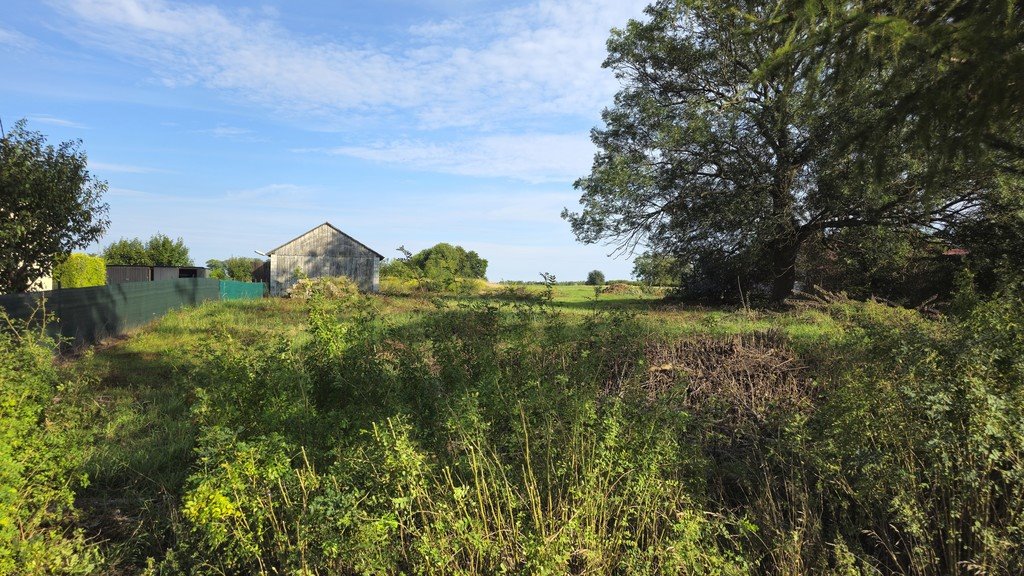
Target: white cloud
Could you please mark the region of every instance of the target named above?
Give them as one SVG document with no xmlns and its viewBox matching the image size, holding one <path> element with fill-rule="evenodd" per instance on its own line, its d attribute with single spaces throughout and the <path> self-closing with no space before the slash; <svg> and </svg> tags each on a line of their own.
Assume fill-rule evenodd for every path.
<svg viewBox="0 0 1024 576">
<path fill-rule="evenodd" d="M 27 50 L 35 46 L 35 41 L 31 38 L 17 31 L 0 26 L 0 45 L 22 50 Z"/>
<path fill-rule="evenodd" d="M 166 170 L 148 167 L 123 164 L 89 161 L 88 165 L 91 170 L 99 172 L 125 173 L 132 174 L 166 173 Z"/>
<path fill-rule="evenodd" d="M 174 4 L 160 0 L 66 0 L 63 7 L 76 26 L 69 34 L 147 64 L 168 86 L 195 85 L 231 92 L 259 104 L 295 114 L 380 113 L 389 110 L 411 112 L 424 127 L 462 126 L 563 113 L 591 119 L 617 88 L 611 73 L 601 69 L 609 29 L 639 15 L 646 0 L 538 0 L 526 7 L 503 10 L 474 18 L 424 22 L 410 29 L 420 41 L 399 45 L 376 46 L 298 36 L 280 26 L 271 15 L 227 10 L 210 5 Z"/>
<path fill-rule="evenodd" d="M 42 114 L 40 115 L 31 115 L 28 119 L 33 122 L 69 128 L 82 129 L 88 129 L 89 127 L 80 123 L 73 121 L 48 115 Z"/>
<path fill-rule="evenodd" d="M 268 142 L 267 138 L 259 136 L 252 130 L 244 128 L 222 124 L 220 124 L 215 127 L 210 129 L 199 130 L 198 133 L 208 134 L 220 139 L 230 140 L 238 142 Z"/>
<path fill-rule="evenodd" d="M 477 177 L 507 177 L 532 183 L 555 182 L 570 182 L 588 172 L 593 156 L 594 148 L 586 134 L 528 134 L 484 136 L 455 143 L 432 143 L 413 141 L 383 143 L 372 146 L 344 146 L 327 149 L 327 153 L 347 156 L 414 169 Z"/>
</svg>

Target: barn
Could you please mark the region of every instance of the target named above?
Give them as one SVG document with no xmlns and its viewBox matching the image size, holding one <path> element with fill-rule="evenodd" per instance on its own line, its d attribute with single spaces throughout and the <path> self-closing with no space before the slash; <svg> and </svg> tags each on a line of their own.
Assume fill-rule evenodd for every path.
<svg viewBox="0 0 1024 576">
<path fill-rule="evenodd" d="M 376 292 L 379 288 L 379 269 L 383 256 L 329 223 L 325 222 L 290 241 L 266 253 L 270 259 L 270 293 L 277 296 L 284 295 L 296 279 L 296 268 L 310 278 L 329 276 L 345 276 L 357 283 L 361 290 Z"/>
</svg>

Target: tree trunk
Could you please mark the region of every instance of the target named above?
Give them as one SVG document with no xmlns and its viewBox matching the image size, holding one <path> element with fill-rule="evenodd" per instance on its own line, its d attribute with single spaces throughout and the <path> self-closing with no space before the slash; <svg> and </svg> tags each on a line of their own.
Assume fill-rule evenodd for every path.
<svg viewBox="0 0 1024 576">
<path fill-rule="evenodd" d="M 796 280 L 796 262 L 800 246 L 800 238 L 784 238 L 772 245 L 772 288 L 770 297 L 773 304 L 780 304 L 792 294 Z"/>
</svg>

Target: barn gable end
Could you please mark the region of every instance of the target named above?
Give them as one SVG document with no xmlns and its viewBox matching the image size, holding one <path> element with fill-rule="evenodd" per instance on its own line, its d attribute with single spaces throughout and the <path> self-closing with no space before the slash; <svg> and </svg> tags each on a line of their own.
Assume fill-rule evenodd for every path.
<svg viewBox="0 0 1024 576">
<path fill-rule="evenodd" d="M 272 295 L 283 295 L 295 282 L 296 268 L 310 278 L 329 276 L 345 276 L 356 282 L 362 291 L 376 292 L 379 288 L 379 275 L 380 261 L 385 257 L 326 222 L 268 252 L 270 259 L 270 290 Z"/>
</svg>

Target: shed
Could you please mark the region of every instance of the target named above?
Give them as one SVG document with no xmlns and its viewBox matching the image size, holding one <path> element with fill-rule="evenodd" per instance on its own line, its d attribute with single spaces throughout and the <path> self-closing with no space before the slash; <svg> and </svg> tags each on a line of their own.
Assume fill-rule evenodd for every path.
<svg viewBox="0 0 1024 576">
<path fill-rule="evenodd" d="M 329 223 L 325 222 L 288 242 L 266 253 L 270 258 L 270 295 L 284 295 L 296 280 L 295 273 L 297 269 L 310 278 L 330 276 L 344 276 L 355 282 L 362 291 L 378 292 L 380 263 L 385 257 Z"/>
<path fill-rule="evenodd" d="M 188 266 L 154 266 L 152 276 L 153 281 L 160 280 L 187 278 L 206 278 L 206 268 L 202 267 Z"/>
<path fill-rule="evenodd" d="M 106 268 L 106 279 L 108 285 L 128 282 L 149 281 L 153 280 L 153 268 L 149 266 L 107 265 Z"/>
</svg>

